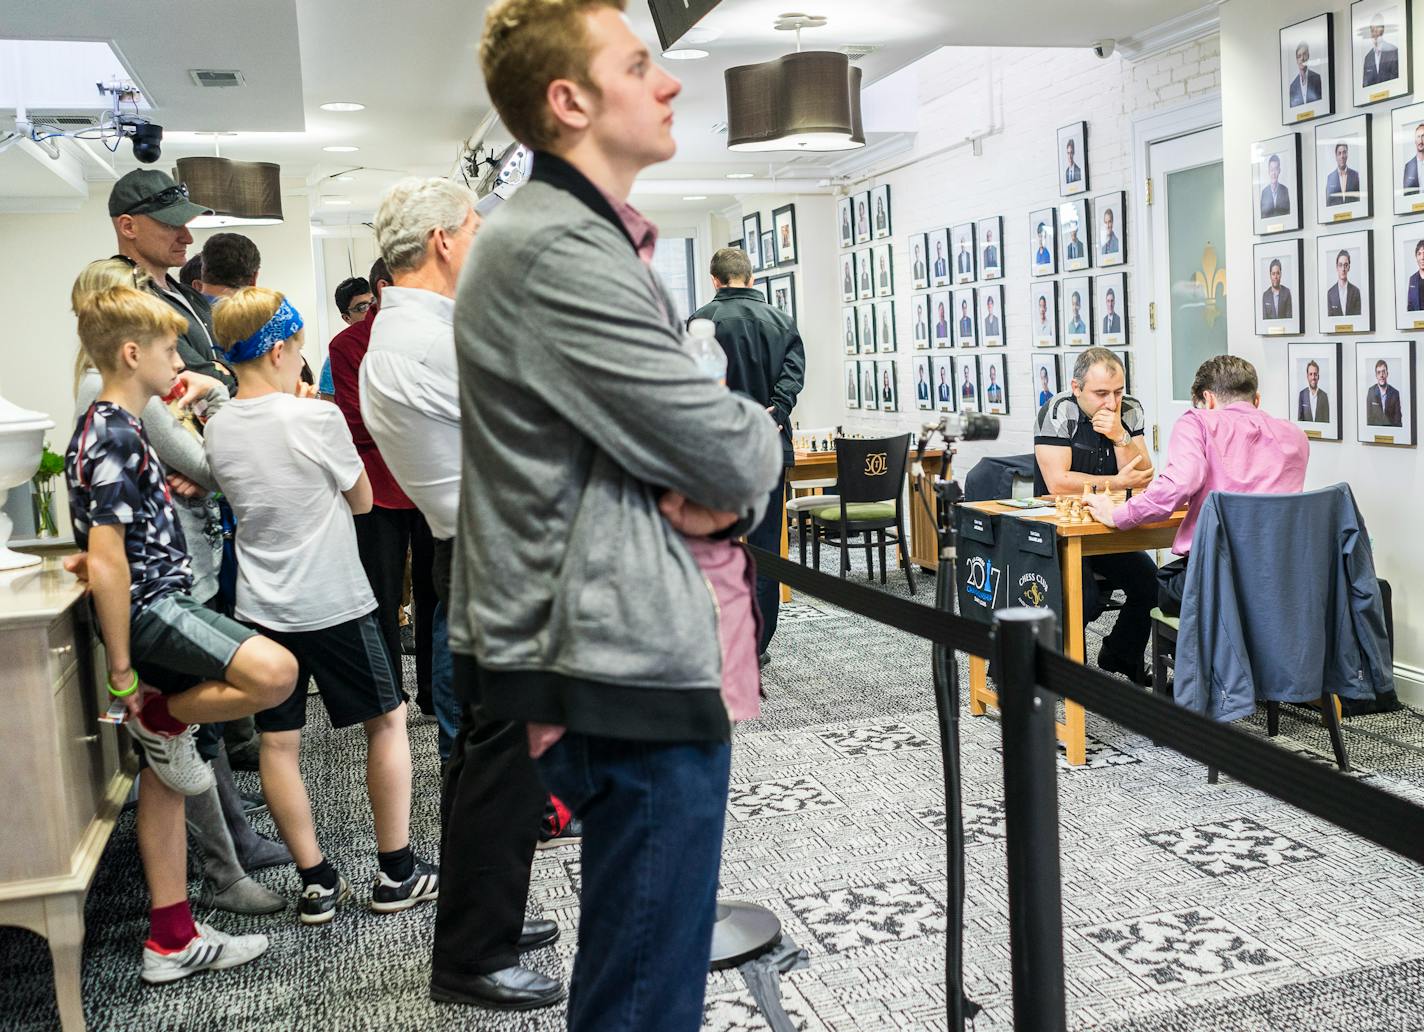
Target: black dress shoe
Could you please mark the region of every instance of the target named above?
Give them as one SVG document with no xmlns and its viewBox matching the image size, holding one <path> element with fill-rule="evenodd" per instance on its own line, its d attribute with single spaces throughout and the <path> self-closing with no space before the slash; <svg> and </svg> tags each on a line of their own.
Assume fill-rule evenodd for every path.
<svg viewBox="0 0 1424 1032">
<path fill-rule="evenodd" d="M 548 945 L 557 941 L 560 935 L 560 931 L 556 922 L 552 920 L 542 919 L 525 919 L 522 932 L 517 942 L 517 951 L 524 952 Z"/>
<path fill-rule="evenodd" d="M 487 974 L 472 976 L 443 976 L 437 973 L 432 975 L 430 997 L 434 1002 L 468 1004 L 503 1010 L 524 1010 L 540 1008 L 556 1004 L 564 998 L 565 992 L 560 982 L 528 968 L 514 966 Z"/>
</svg>

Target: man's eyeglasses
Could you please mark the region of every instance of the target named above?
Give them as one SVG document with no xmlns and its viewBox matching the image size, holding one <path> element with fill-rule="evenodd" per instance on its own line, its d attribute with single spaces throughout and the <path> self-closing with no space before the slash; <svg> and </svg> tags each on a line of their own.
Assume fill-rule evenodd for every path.
<svg viewBox="0 0 1424 1032">
<path fill-rule="evenodd" d="M 372 302 L 368 301 L 363 301 L 352 305 L 348 308 L 346 314 L 351 315 L 365 315 L 372 306 Z"/>
<path fill-rule="evenodd" d="M 189 193 L 185 183 L 167 188 L 137 202 L 126 209 L 120 214 L 145 214 L 150 212 L 162 210 L 182 200 L 188 199 Z"/>
</svg>

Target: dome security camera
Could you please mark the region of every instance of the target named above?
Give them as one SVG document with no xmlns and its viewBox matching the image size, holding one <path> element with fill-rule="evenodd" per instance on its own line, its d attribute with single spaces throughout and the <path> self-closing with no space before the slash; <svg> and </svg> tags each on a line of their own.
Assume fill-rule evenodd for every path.
<svg viewBox="0 0 1424 1032">
<path fill-rule="evenodd" d="M 1096 56 L 1101 59 L 1106 59 L 1112 55 L 1115 49 L 1116 41 L 1113 39 L 1105 39 L 1097 42 L 1092 45 L 1092 49 Z"/>
<path fill-rule="evenodd" d="M 161 143 L 163 132 L 163 126 L 147 122 L 133 124 L 132 135 L 132 146 L 135 159 L 141 163 L 152 164 L 161 158 Z"/>
</svg>

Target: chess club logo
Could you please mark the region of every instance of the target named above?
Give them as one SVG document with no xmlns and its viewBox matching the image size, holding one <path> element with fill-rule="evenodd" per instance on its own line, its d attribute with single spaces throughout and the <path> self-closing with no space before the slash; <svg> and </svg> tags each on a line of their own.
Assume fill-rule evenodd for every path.
<svg viewBox="0 0 1424 1032">
<path fill-rule="evenodd" d="M 888 453 L 874 453 L 866 456 L 864 468 L 864 473 L 868 476 L 878 476 L 885 475 L 888 471 Z"/>
<path fill-rule="evenodd" d="M 1046 578 L 1035 572 L 1031 572 L 1020 577 L 1017 583 L 1019 605 L 1034 608 L 1041 608 L 1046 605 L 1048 598 L 1048 586 Z"/>
<path fill-rule="evenodd" d="M 965 588 L 966 593 L 975 601 L 986 608 L 993 608 L 1001 573 L 993 564 L 992 560 L 979 556 L 974 556 L 968 560 L 968 572 Z"/>
</svg>

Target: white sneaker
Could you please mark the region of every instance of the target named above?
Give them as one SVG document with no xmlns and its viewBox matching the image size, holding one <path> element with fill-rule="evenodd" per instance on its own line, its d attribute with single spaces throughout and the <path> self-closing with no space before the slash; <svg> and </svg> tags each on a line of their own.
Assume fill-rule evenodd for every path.
<svg viewBox="0 0 1424 1032">
<path fill-rule="evenodd" d="M 164 784 L 185 797 L 202 795 L 215 786 L 215 778 L 210 765 L 199 756 L 196 748 L 195 735 L 196 725 L 191 725 L 178 735 L 167 735 L 153 731 L 143 726 L 141 719 L 133 718 L 123 724 L 143 749 L 149 765 Z"/>
<path fill-rule="evenodd" d="M 269 942 L 265 935 L 229 935 L 199 922 L 196 926 L 198 935 L 181 950 L 171 953 L 164 953 L 145 944 L 141 977 L 148 984 L 161 984 L 171 982 L 205 970 L 220 970 L 235 967 L 255 959 L 267 950 Z"/>
</svg>

